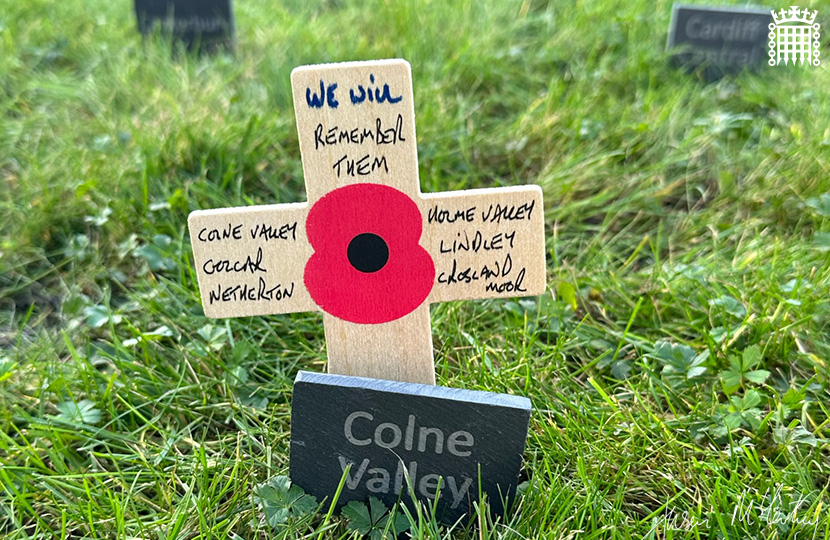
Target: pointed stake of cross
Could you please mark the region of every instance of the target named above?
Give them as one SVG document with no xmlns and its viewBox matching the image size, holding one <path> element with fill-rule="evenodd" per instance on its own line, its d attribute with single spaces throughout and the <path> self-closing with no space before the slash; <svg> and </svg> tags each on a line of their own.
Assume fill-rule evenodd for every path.
<svg viewBox="0 0 830 540">
<path fill-rule="evenodd" d="M 426 194 L 420 193 L 410 64 L 402 59 L 300 67 L 292 73 L 294 103 L 308 202 L 198 211 L 189 216 L 189 228 L 204 310 L 208 317 L 221 318 L 323 310 L 330 373 L 430 384 L 435 384 L 429 304 L 453 300 L 538 295 L 545 289 L 544 215 L 541 190 L 536 185 Z"/>
</svg>

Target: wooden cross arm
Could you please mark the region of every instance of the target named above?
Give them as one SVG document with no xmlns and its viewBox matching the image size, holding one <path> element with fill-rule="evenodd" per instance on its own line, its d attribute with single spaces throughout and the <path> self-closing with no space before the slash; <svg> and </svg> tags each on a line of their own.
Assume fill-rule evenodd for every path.
<svg viewBox="0 0 830 540">
<path fill-rule="evenodd" d="M 421 195 L 418 201 L 424 224 L 420 243 L 430 255 L 435 266 L 435 279 L 426 303 L 460 300 L 539 295 L 544 292 L 546 280 L 544 241 L 544 217 L 541 188 L 531 185 L 513 187 L 427 194 Z M 307 240 L 305 223 L 309 208 L 308 203 L 297 203 L 196 211 L 189 216 L 189 228 L 205 314 L 212 318 L 249 316 L 320 310 L 304 285 L 304 268 L 314 250 Z"/>
<path fill-rule="evenodd" d="M 188 220 L 190 235 L 205 315 L 212 318 L 250 316 L 319 310 L 303 283 L 304 266 L 313 251 L 306 238 L 305 223 L 308 210 L 308 203 L 297 203 L 248 207 L 202 210 L 191 213 Z"/>
<path fill-rule="evenodd" d="M 426 303 L 460 300 L 539 295 L 544 292 L 546 280 L 544 241 L 544 218 L 541 189 L 536 185 L 427 194 L 421 195 L 418 201 L 422 216 L 423 230 L 420 243 L 430 255 L 435 266 L 435 279 Z M 307 240 L 305 223 L 309 208 L 308 203 L 298 203 L 196 211 L 189 216 L 189 228 L 205 314 L 212 318 L 262 315 L 319 310 L 304 284 L 304 269 L 313 249 Z"/>
<path fill-rule="evenodd" d="M 501 188 L 477 189 L 458 192 L 433 193 L 421 195 L 421 211 L 425 222 L 421 243 L 430 254 L 435 265 L 436 279 L 428 300 L 432 303 L 457 300 L 541 295 L 546 287 L 546 271 L 544 241 L 544 212 L 541 187 L 533 185 Z"/>
</svg>

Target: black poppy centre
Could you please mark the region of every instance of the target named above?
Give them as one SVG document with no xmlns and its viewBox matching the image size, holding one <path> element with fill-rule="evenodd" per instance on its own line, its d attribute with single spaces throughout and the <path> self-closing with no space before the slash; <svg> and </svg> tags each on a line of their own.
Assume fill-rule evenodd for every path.
<svg viewBox="0 0 830 540">
<path fill-rule="evenodd" d="M 356 270 L 366 273 L 372 273 L 380 270 L 387 264 L 389 257 L 389 250 L 387 244 L 380 236 L 370 233 L 364 233 L 356 236 L 350 241 L 347 251 L 347 256 L 350 263 Z"/>
</svg>

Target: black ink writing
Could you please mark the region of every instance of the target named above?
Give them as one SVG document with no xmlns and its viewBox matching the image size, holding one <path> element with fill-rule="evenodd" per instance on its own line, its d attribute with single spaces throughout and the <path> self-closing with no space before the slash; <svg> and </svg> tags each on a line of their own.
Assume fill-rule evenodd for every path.
<svg viewBox="0 0 830 540">
<path fill-rule="evenodd" d="M 403 120 L 402 115 L 398 114 L 394 127 L 384 129 L 380 118 L 376 118 L 376 141 L 378 145 L 389 144 L 395 145 L 398 142 L 406 142 L 402 132 L 403 128 Z"/>
<path fill-rule="evenodd" d="M 366 128 L 362 130 L 358 128 L 348 129 L 340 128 L 336 126 L 329 129 L 324 133 L 323 123 L 319 123 L 315 129 L 314 135 L 315 145 L 315 149 L 322 147 L 345 143 L 358 144 L 362 144 L 367 138 L 374 140 L 375 133 L 370 129 Z"/>
<path fill-rule="evenodd" d="M 268 287 L 264 279 L 260 277 L 256 285 L 251 285 L 245 284 L 239 285 L 225 286 L 218 284 L 215 289 L 209 292 L 209 302 L 212 306 L 215 302 L 276 301 L 291 298 L 294 292 L 295 285 L 293 282 L 284 288 L 280 283 L 273 287 Z"/>
<path fill-rule="evenodd" d="M 439 247 L 439 252 L 443 254 L 448 253 L 469 252 L 471 251 L 475 253 L 482 251 L 502 250 L 506 247 L 513 250 L 516 234 L 515 230 L 508 233 L 500 233 L 490 236 L 485 236 L 479 230 L 470 238 L 467 231 L 462 232 L 458 232 L 455 239 L 451 241 L 440 240 Z"/>
<path fill-rule="evenodd" d="M 479 269 L 469 266 L 463 269 L 459 270 L 457 259 L 453 259 L 452 268 L 449 273 L 443 271 L 439 274 L 437 279 L 439 284 L 468 284 L 480 280 L 490 280 L 500 276 L 505 277 L 509 275 L 513 267 L 512 257 L 508 252 L 503 261 L 495 261 L 492 266 L 484 265 Z"/>
<path fill-rule="evenodd" d="M 274 226 L 267 224 L 258 224 L 251 228 L 250 233 L 252 240 L 288 240 L 290 235 L 290 240 L 296 240 L 297 222 L 295 222 L 283 224 L 279 226 Z"/>
<path fill-rule="evenodd" d="M 258 272 L 266 273 L 267 271 L 262 266 L 263 252 L 261 247 L 256 250 L 258 251 L 254 260 L 249 254 L 243 259 L 234 260 L 224 259 L 215 260 L 212 258 L 207 260 L 203 266 L 203 271 L 208 275 L 212 275 L 216 273 L 242 273 L 249 272 L 252 274 Z"/>
<path fill-rule="evenodd" d="M 220 229 L 214 229 L 202 228 L 197 235 L 198 240 L 202 242 L 210 242 L 224 240 L 228 239 L 239 240 L 242 238 L 242 224 L 235 224 L 228 223 L 227 227 Z"/>
<path fill-rule="evenodd" d="M 428 223 L 454 223 L 457 221 L 462 221 L 470 223 L 474 222 L 476 206 L 473 206 L 466 209 L 453 211 L 441 208 L 437 205 L 435 205 L 428 210 Z"/>
<path fill-rule="evenodd" d="M 377 145 L 395 144 L 406 141 L 403 135 L 403 116 L 398 114 L 394 126 L 384 125 L 381 118 L 375 118 L 374 129 L 354 127 L 350 129 L 338 126 L 334 126 L 326 130 L 321 122 L 314 129 L 314 138 L 315 150 L 322 147 L 343 144 L 354 144 L 361 145 L 369 139 Z"/>
<path fill-rule="evenodd" d="M 520 205 L 503 205 L 499 203 L 490 205 L 486 212 L 482 211 L 482 222 L 499 223 L 503 221 L 531 220 L 532 214 L 535 204 L 535 199 L 528 203 L 524 203 Z"/>
<path fill-rule="evenodd" d="M 491 265 L 485 264 L 480 267 L 467 266 L 459 269 L 458 259 L 453 259 L 451 271 L 447 272 L 439 272 L 437 279 L 438 283 L 443 285 L 468 284 L 478 281 L 486 281 L 485 292 L 505 293 L 526 292 L 526 288 L 523 284 L 527 270 L 523 267 L 518 271 L 513 279 L 508 279 L 514 267 L 511 253 L 507 253 L 502 261 L 497 260 Z"/>
<path fill-rule="evenodd" d="M 387 161 L 385 156 L 377 157 L 372 157 L 369 153 L 358 159 L 350 159 L 348 155 L 345 155 L 336 162 L 333 167 L 338 177 L 342 174 L 349 176 L 366 176 L 379 169 L 383 169 L 387 174 L 389 171 Z"/>
<path fill-rule="evenodd" d="M 499 284 L 492 282 L 487 283 L 484 291 L 491 292 L 501 293 L 508 292 L 526 292 L 527 290 L 522 286 L 526 271 L 523 267 L 518 273 L 514 280 L 506 280 Z"/>
</svg>

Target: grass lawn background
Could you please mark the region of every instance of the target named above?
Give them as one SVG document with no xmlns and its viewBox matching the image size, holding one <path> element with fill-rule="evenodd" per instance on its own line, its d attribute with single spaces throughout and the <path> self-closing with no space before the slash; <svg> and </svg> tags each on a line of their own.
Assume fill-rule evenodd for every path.
<svg viewBox="0 0 830 540">
<path fill-rule="evenodd" d="M 452 531 L 414 515 L 413 537 L 448 535 L 489 538 L 826 538 L 830 532 L 830 366 L 830 47 L 824 38 L 821 68 L 779 67 L 710 85 L 671 69 L 663 51 L 672 4 L 664 1 L 445 2 L 235 2 L 239 43 L 236 55 L 174 57 L 163 39 L 141 43 L 130 1 L 0 1 L 0 536 L 7 538 L 254 538 L 351 535 L 344 520 L 299 512 L 274 530 L 252 498 L 255 486 L 287 472 L 291 386 L 297 370 L 326 370 L 322 320 L 318 313 L 208 321 L 202 313 L 185 221 L 190 210 L 305 200 L 289 78 L 294 66 L 402 56 L 412 63 L 422 190 L 426 192 L 534 183 L 544 188 L 549 292 L 541 298 L 440 304 L 431 308 L 438 384 L 528 396 L 534 404 L 523 475 L 523 494 L 505 522 Z M 830 29 L 830 3 L 801 2 L 817 10 L 826 34 Z M 796 509 L 801 525 L 773 517 Z"/>
</svg>

